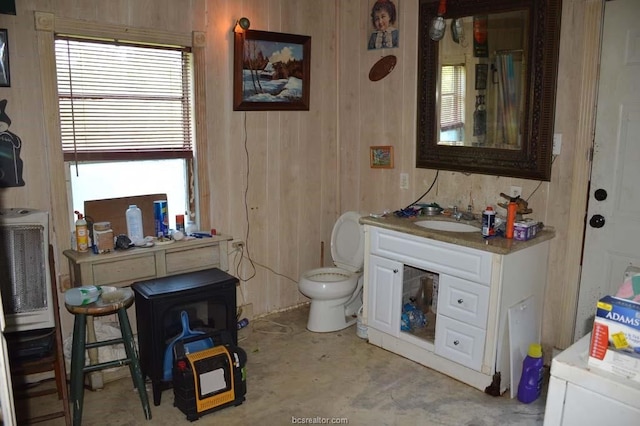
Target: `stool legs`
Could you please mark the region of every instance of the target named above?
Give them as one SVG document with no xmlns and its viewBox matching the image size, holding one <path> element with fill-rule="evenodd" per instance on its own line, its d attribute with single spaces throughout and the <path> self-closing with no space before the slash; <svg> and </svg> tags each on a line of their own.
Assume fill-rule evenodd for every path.
<svg viewBox="0 0 640 426">
<path fill-rule="evenodd" d="M 149 420 L 152 418 L 148 397 L 143 376 L 141 370 L 138 355 L 125 307 L 118 310 L 118 314 L 122 336 L 124 340 L 124 345 L 127 357 L 130 361 L 129 366 L 134 385 L 137 389 L 142 403 L 146 419 Z"/>
<path fill-rule="evenodd" d="M 84 391 L 84 375 L 101 369 L 128 364 L 134 385 L 138 391 L 146 419 L 151 420 L 151 410 L 133 336 L 125 307 L 120 307 L 117 312 L 123 338 L 100 342 L 87 342 L 87 314 L 74 312 L 75 318 L 74 322 L 71 367 L 70 399 L 73 406 L 73 426 L 80 426 L 82 422 Z M 85 367 L 85 349 L 89 350 L 103 346 L 120 343 L 124 345 L 127 357 L 123 359 L 94 364 Z"/>
<path fill-rule="evenodd" d="M 76 314 L 74 322 L 73 341 L 72 349 L 71 370 L 70 398 L 73 406 L 73 426 L 81 426 L 84 392 L 84 373 L 85 355 L 86 333 L 86 315 L 82 314 Z"/>
</svg>

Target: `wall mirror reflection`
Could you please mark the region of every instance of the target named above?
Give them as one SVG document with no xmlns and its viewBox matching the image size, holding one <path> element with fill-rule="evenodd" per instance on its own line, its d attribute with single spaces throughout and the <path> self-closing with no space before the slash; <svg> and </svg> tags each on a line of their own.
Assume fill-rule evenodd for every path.
<svg viewBox="0 0 640 426">
<path fill-rule="evenodd" d="M 419 46 L 417 167 L 550 180 L 558 50 L 560 10 L 560 0 L 446 0 L 446 11 L 442 14 L 441 2 L 420 0 Z M 446 22 L 445 35 L 437 42 L 430 35 L 430 25 L 439 14 Z"/>
</svg>

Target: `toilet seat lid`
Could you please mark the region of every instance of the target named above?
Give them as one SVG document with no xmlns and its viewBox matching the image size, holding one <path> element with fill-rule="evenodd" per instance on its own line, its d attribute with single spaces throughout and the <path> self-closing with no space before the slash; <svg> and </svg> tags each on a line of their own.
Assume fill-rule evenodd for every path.
<svg viewBox="0 0 640 426">
<path fill-rule="evenodd" d="M 356 212 L 346 212 L 337 220 L 333 228 L 331 239 L 331 253 L 335 265 L 348 271 L 355 272 L 362 270 L 364 263 L 364 231 L 359 222 L 361 215 Z"/>
</svg>

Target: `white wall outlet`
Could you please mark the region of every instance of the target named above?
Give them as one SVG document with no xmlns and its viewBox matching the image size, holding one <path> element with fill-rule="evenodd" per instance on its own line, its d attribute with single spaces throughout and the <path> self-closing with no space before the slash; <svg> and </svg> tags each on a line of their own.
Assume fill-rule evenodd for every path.
<svg viewBox="0 0 640 426">
<path fill-rule="evenodd" d="M 510 191 L 510 197 L 514 198 L 520 196 L 521 198 L 522 194 L 522 188 L 517 186 L 511 186 Z"/>
<path fill-rule="evenodd" d="M 407 190 L 409 189 L 409 177 L 408 173 L 401 173 L 400 176 L 400 189 Z"/>
<path fill-rule="evenodd" d="M 555 155 L 560 155 L 562 142 L 562 134 L 560 133 L 555 133 L 553 139 L 553 145 L 552 154 Z"/>
<path fill-rule="evenodd" d="M 244 247 L 244 242 L 242 241 L 233 241 L 232 244 L 232 248 L 236 249 L 240 249 L 240 248 Z"/>
</svg>

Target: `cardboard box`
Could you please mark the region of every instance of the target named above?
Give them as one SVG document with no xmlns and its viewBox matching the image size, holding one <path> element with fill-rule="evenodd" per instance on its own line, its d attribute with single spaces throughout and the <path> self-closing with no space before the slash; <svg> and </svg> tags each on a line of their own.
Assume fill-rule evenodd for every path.
<svg viewBox="0 0 640 426">
<path fill-rule="evenodd" d="M 514 239 L 522 241 L 526 241 L 535 237 L 538 231 L 538 222 L 530 220 L 525 220 L 521 221 L 516 221 L 514 224 Z"/>
<path fill-rule="evenodd" d="M 606 296 L 598 301 L 591 341 L 588 363 L 589 367 L 595 367 L 626 377 L 640 383 L 640 304 L 632 301 L 611 296 Z"/>
</svg>

